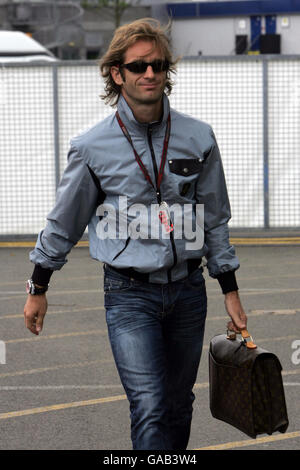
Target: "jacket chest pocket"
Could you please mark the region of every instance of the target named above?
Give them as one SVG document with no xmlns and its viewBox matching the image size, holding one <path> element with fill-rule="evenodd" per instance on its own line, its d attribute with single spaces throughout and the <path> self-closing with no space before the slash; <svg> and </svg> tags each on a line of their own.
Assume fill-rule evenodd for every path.
<svg viewBox="0 0 300 470">
<path fill-rule="evenodd" d="M 169 163 L 169 168 L 171 172 L 176 174 L 180 176 L 187 177 L 192 175 L 197 174 L 202 170 L 203 161 L 199 158 L 195 158 L 191 159 L 172 159 L 168 161 Z"/>
<path fill-rule="evenodd" d="M 171 174 L 177 175 L 173 177 L 178 185 L 178 192 L 181 196 L 186 197 L 193 196 L 194 192 L 196 181 L 203 167 L 203 160 L 200 158 L 183 158 L 181 159 L 172 159 L 168 160 L 169 168 Z"/>
</svg>

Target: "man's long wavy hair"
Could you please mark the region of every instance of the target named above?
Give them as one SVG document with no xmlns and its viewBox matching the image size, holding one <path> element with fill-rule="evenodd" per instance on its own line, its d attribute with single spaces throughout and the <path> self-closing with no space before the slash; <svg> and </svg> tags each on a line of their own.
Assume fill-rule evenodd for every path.
<svg viewBox="0 0 300 470">
<path fill-rule="evenodd" d="M 144 18 L 122 26 L 117 29 L 106 53 L 99 61 L 100 71 L 105 83 L 104 94 L 100 96 L 106 103 L 115 106 L 121 93 L 121 87 L 114 82 L 110 72 L 111 67 L 123 64 L 124 57 L 127 49 L 139 40 L 148 40 L 154 42 L 154 47 L 158 46 L 161 50 L 164 57 L 169 63 L 169 68 L 166 81 L 165 92 L 168 96 L 170 94 L 174 83 L 171 80 L 169 72 L 176 73 L 175 66 L 178 60 L 174 60 L 172 56 L 170 41 L 169 37 L 170 29 L 170 23 L 163 27 L 158 20 L 151 18 Z"/>
</svg>

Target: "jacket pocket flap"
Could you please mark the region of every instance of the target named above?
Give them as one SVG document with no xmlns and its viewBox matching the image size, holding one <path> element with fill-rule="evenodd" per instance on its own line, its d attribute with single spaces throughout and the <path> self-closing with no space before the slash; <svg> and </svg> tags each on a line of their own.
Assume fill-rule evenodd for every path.
<svg viewBox="0 0 300 470">
<path fill-rule="evenodd" d="M 169 164 L 170 171 L 178 175 L 185 176 L 189 176 L 198 173 L 202 170 L 203 161 L 199 158 L 193 158 L 191 159 L 184 158 L 180 159 L 174 159 L 168 160 Z"/>
</svg>

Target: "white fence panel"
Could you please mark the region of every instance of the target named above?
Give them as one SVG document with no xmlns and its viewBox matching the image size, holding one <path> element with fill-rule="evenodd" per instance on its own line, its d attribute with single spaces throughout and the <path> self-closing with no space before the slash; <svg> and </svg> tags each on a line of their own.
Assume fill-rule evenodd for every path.
<svg viewBox="0 0 300 470">
<path fill-rule="evenodd" d="M 269 162 L 270 188 L 269 192 L 270 210 L 270 226 L 291 227 L 300 226 L 300 60 L 285 60 L 284 62 L 278 61 L 271 61 L 268 68 L 269 82 Z"/>
<path fill-rule="evenodd" d="M 35 233 L 39 231 L 45 222 L 46 214 L 54 203 L 55 191 L 54 152 L 52 67 L 5 67 L 0 70 L 1 101 L 0 106 L 0 199 L 1 203 L 0 224 L 0 234 L 18 234 Z"/>
</svg>

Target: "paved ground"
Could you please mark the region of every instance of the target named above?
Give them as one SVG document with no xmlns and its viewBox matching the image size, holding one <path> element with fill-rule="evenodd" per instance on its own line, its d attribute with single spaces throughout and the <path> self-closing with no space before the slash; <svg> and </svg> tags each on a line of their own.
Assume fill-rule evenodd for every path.
<svg viewBox="0 0 300 470">
<path fill-rule="evenodd" d="M 87 248 L 74 248 L 69 257 L 69 261 L 63 270 L 54 274 L 48 296 L 49 308 L 43 332 L 40 337 L 35 337 L 24 327 L 23 306 L 25 301 L 24 282 L 31 274 L 32 266 L 27 259 L 30 248 L 12 248 L 0 248 L 1 273 L 0 278 L 0 339 L 6 343 L 6 364 L 0 364 L 0 449 L 131 449 L 128 405 L 113 361 L 107 334 L 103 305 L 102 268 L 98 263 L 90 259 Z M 209 301 L 209 311 L 206 329 L 204 350 L 195 389 L 194 417 L 189 449 L 213 448 L 218 449 L 300 449 L 300 364 L 293 363 L 292 356 L 300 361 L 300 354 L 292 346 L 293 342 L 300 339 L 300 246 L 236 246 L 242 266 L 238 273 L 241 297 L 249 317 L 248 327 L 257 344 L 277 354 L 281 359 L 290 424 L 286 434 L 263 435 L 255 441 L 230 426 L 213 418 L 210 414 L 208 392 L 208 346 L 211 336 L 224 332 L 227 319 L 224 312 L 223 297 L 216 281 L 210 279 L 205 271 Z"/>
</svg>

